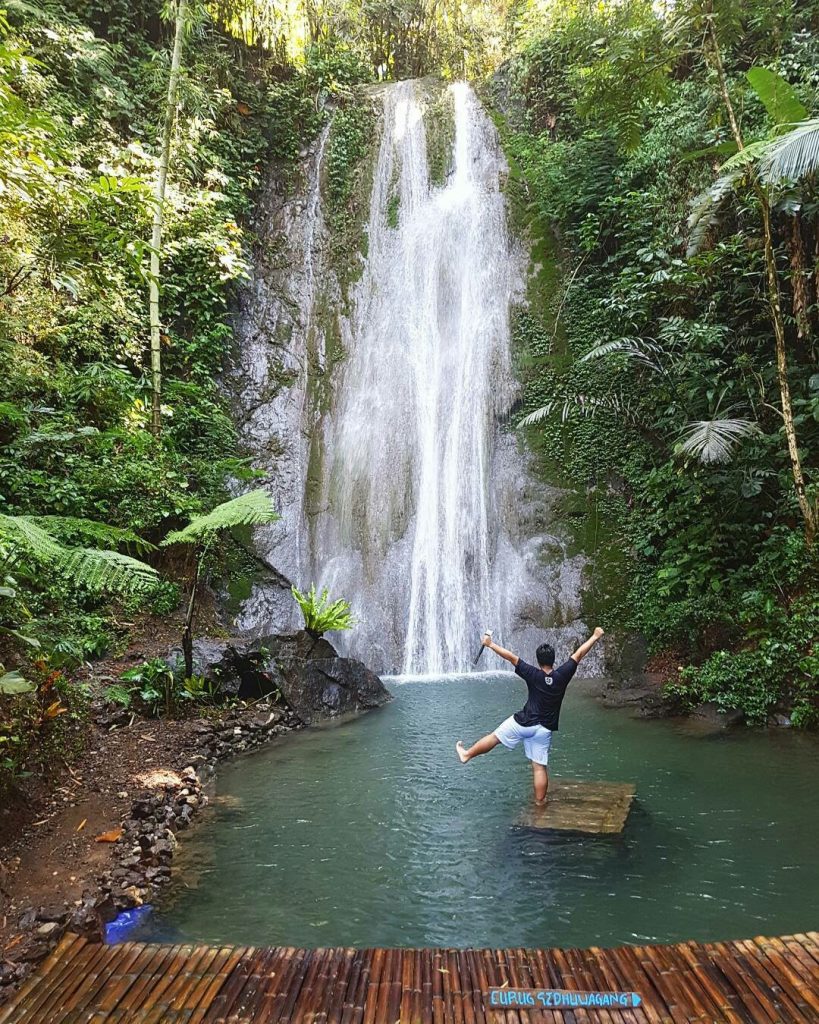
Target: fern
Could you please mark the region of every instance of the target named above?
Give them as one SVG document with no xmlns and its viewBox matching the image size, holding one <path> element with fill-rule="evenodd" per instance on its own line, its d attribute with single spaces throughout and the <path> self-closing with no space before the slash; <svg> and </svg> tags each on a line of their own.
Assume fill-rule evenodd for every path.
<svg viewBox="0 0 819 1024">
<path fill-rule="evenodd" d="M 29 517 L 0 515 L 0 551 L 6 549 L 8 560 L 12 561 L 21 556 L 28 556 L 38 563 L 46 565 L 57 565 L 62 562 L 66 554 L 65 549 L 42 527 Z"/>
<path fill-rule="evenodd" d="M 721 173 L 743 170 L 759 159 L 770 147 L 770 139 L 761 139 L 748 144 L 728 158 L 720 167 Z"/>
<path fill-rule="evenodd" d="M 303 594 L 293 585 L 292 593 L 302 612 L 306 631 L 318 636 L 329 630 L 348 630 L 357 622 L 351 612 L 350 605 L 346 600 L 340 599 L 330 603 L 327 587 L 318 595 L 315 584 L 311 584 L 310 592 Z"/>
<path fill-rule="evenodd" d="M 62 542 L 74 543 L 79 542 L 91 543 L 99 547 L 113 548 L 125 545 L 132 545 L 140 554 L 156 550 L 156 546 L 145 540 L 127 528 L 116 527 L 90 520 L 63 516 L 38 516 L 35 521 Z"/>
<path fill-rule="evenodd" d="M 181 530 L 170 532 L 161 543 L 161 547 L 176 543 L 196 543 L 211 539 L 213 535 L 221 530 L 242 526 L 253 526 L 277 521 L 280 517 L 273 508 L 270 496 L 263 489 L 258 489 L 221 504 L 207 514 L 193 518 L 188 525 Z"/>
<path fill-rule="evenodd" d="M 153 590 L 158 582 L 158 575 L 155 569 L 140 561 L 127 555 L 115 551 L 94 549 L 71 549 L 62 568 L 72 579 L 76 585 L 83 586 L 96 591 L 111 591 L 130 594 L 148 593 Z"/>
<path fill-rule="evenodd" d="M 153 589 L 159 580 L 156 570 L 142 562 L 116 551 L 68 547 L 59 542 L 35 517 L 0 515 L 0 553 L 9 563 L 29 560 L 40 568 L 65 573 L 75 585 L 98 591 L 111 591 L 130 594 L 144 593 Z M 102 523 L 92 525 L 102 527 Z"/>
</svg>

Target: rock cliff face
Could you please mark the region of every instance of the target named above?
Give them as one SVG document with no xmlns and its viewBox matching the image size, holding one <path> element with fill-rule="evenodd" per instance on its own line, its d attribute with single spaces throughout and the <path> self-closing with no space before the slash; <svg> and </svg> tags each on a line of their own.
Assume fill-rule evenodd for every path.
<svg viewBox="0 0 819 1024">
<path fill-rule="evenodd" d="M 336 191 L 349 141 L 350 111 L 339 110 L 304 159 L 303 190 L 287 199 L 272 186 L 258 214 L 259 250 L 238 318 L 236 359 L 230 378 L 240 432 L 281 513 L 280 521 L 254 531 L 254 549 L 267 570 L 249 581 L 235 620 L 238 631 L 261 635 L 291 629 L 297 612 L 289 591 L 290 581 L 303 588 L 314 582 L 351 601 L 359 620 L 354 640 L 376 671 L 444 673 L 468 669 L 481 629 L 492 628 L 500 641 L 532 657 L 537 644 L 548 638 L 563 656 L 586 627 L 580 615 L 586 559 L 574 550 L 554 508 L 560 493 L 538 483 L 508 424 L 516 395 L 510 345 L 510 309 L 522 300 L 527 255 L 508 232 L 504 188 L 507 169 L 493 125 L 466 84 L 398 82 L 361 94 L 356 101 L 373 126 L 350 180 L 349 194 L 340 208 Z M 582 668 L 594 672 L 597 653 Z"/>
<path fill-rule="evenodd" d="M 304 724 L 314 725 L 324 721 L 373 709 L 389 701 L 391 696 L 379 678 L 360 661 L 341 657 L 327 640 L 313 637 L 304 630 L 293 633 L 255 638 L 199 639 L 193 645 L 194 674 L 202 677 L 222 696 L 251 700 L 268 695 L 276 695 Z M 166 659 L 170 665 L 178 665 L 182 658 L 181 650 L 177 648 L 170 651 Z"/>
</svg>

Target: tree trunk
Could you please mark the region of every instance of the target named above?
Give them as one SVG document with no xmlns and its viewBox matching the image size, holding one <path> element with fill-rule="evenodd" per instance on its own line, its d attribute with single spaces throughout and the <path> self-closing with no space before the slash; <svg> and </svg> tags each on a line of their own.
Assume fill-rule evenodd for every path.
<svg viewBox="0 0 819 1024">
<path fill-rule="evenodd" d="M 787 370 L 786 343 L 773 245 L 769 206 L 766 199 L 762 203 L 763 224 L 769 305 L 775 337 L 777 370 L 783 418 L 797 499 L 805 522 L 806 539 L 811 545 L 816 535 L 816 511 L 810 503 L 806 490 L 797 440 Z"/>
<path fill-rule="evenodd" d="M 192 653 L 193 633 L 193 620 L 202 562 L 205 552 L 196 552 L 196 564 L 182 638 L 182 644 L 185 667 L 185 678 L 190 679 L 193 674 L 193 657 Z"/>
<path fill-rule="evenodd" d="M 807 495 L 796 433 L 788 376 L 785 328 L 781 308 L 781 297 L 774 249 L 770 206 L 767 195 L 752 169 L 753 188 L 761 206 L 768 306 L 774 333 L 777 371 L 782 413 L 796 495 L 805 526 L 805 535 L 808 545 L 813 544 L 817 531 L 817 514 Z M 739 150 L 744 149 L 744 144 L 728 89 L 718 41 L 712 17 L 708 24 L 708 37 L 711 43 L 713 63 L 718 78 L 721 95 L 726 108 L 733 136 Z"/>
<path fill-rule="evenodd" d="M 799 214 L 794 214 L 791 219 L 790 257 L 792 301 L 794 317 L 797 327 L 797 335 L 799 339 L 807 340 L 811 333 L 810 317 L 809 312 L 811 304 L 810 287 L 809 283 L 810 277 L 806 269 L 805 260 L 805 247 L 801 229 L 801 222 Z"/>
<path fill-rule="evenodd" d="M 175 33 L 161 146 L 158 175 L 154 193 L 150 261 L 149 306 L 150 340 L 152 383 L 152 431 L 158 436 L 161 430 L 161 394 L 162 390 L 159 288 L 160 256 L 164 216 L 164 205 L 172 135 L 176 109 L 176 99 L 180 70 L 182 44 L 187 0 L 178 0 L 175 29 Z"/>
</svg>

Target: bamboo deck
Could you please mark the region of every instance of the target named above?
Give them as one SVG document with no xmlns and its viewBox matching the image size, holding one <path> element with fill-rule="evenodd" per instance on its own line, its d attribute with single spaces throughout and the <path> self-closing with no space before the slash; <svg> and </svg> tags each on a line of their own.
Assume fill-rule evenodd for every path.
<svg viewBox="0 0 819 1024">
<path fill-rule="evenodd" d="M 565 831 L 595 834 L 615 834 L 623 831 L 636 791 L 634 784 L 610 782 L 594 782 L 557 779 L 549 786 L 548 801 L 543 806 L 530 805 L 522 812 L 516 823 L 520 826 L 544 831 Z"/>
<path fill-rule="evenodd" d="M 314 949 L 142 945 L 131 943 L 105 947 L 69 934 L 0 1015 L 0 1024 L 273 1024 L 278 1021 L 299 1024 L 527 1024 L 597 1024 L 687 1024 L 739 1024 L 815 1024 L 819 1019 L 819 932 L 789 936 L 704 944 L 692 942 L 663 946 L 631 946 L 612 949 L 517 949 L 495 950 L 403 949 Z M 503 987 L 592 991 L 631 990 L 643 997 L 641 1006 L 627 1009 L 493 1010 L 488 1006 L 488 989 Z"/>
</svg>

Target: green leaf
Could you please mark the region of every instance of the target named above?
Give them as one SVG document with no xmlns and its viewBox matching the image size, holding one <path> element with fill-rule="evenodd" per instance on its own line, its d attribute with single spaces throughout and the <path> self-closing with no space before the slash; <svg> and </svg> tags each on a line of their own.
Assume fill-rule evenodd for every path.
<svg viewBox="0 0 819 1024">
<path fill-rule="evenodd" d="M 730 139 L 716 145 L 684 153 L 680 158 L 680 162 L 688 162 L 708 156 L 730 156 L 737 151 L 737 143 Z"/>
<path fill-rule="evenodd" d="M 35 685 L 24 678 L 17 671 L 11 671 L 3 674 L 0 678 L 0 694 L 7 695 L 17 695 L 32 692 L 36 689 Z"/>
<path fill-rule="evenodd" d="M 769 69 L 757 66 L 749 69 L 747 73 L 748 81 L 759 99 L 763 103 L 770 118 L 777 126 L 805 120 L 810 115 L 798 98 L 792 86 L 779 74 Z"/>
<path fill-rule="evenodd" d="M 771 145 L 770 140 L 764 139 L 752 142 L 747 145 L 736 153 L 723 163 L 719 169 L 721 174 L 728 172 L 735 172 L 749 165 L 760 158 L 767 152 Z"/>
<path fill-rule="evenodd" d="M 241 526 L 251 526 L 274 522 L 280 518 L 273 507 L 269 494 L 260 488 L 249 492 L 220 505 L 205 515 L 196 517 L 183 529 L 169 533 L 163 540 L 160 546 L 166 546 L 176 543 L 194 543 L 208 539 L 221 530 Z"/>
</svg>

